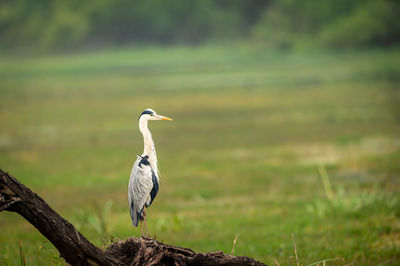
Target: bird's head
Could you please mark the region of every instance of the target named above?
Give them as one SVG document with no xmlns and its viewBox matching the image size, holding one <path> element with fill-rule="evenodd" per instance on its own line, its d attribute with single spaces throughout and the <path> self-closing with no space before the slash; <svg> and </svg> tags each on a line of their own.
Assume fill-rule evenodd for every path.
<svg viewBox="0 0 400 266">
<path fill-rule="evenodd" d="M 149 108 L 149 109 L 144 110 L 139 117 L 139 119 L 152 120 L 166 120 L 170 121 L 173 119 L 160 115 L 158 115 L 154 110 Z"/>
</svg>

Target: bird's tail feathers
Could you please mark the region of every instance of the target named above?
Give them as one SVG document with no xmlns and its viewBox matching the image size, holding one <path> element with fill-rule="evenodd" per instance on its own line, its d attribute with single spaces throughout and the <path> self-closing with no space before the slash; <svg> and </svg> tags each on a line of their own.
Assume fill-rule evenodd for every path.
<svg viewBox="0 0 400 266">
<path fill-rule="evenodd" d="M 143 214 L 143 212 L 144 206 L 140 212 L 137 212 L 134 208 L 132 203 L 130 207 L 130 214 L 133 226 L 136 227 L 138 226 L 139 222 L 139 221 L 144 219 Z"/>
</svg>

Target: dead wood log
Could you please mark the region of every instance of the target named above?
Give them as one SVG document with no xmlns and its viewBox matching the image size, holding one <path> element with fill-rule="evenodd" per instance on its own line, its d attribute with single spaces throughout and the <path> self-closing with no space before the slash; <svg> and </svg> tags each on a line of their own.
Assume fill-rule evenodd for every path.
<svg viewBox="0 0 400 266">
<path fill-rule="evenodd" d="M 88 265 L 92 264 L 107 265 L 116 265 L 120 263 L 113 257 L 104 253 L 104 252 L 95 246 L 76 230 L 75 227 L 57 213 L 40 197 L 9 174 L 4 172 L 0 168 L 0 210 L 5 210 L 15 212 L 21 215 L 35 227 L 56 247 L 60 254 L 66 261 L 72 265 Z"/>
<path fill-rule="evenodd" d="M 147 239 L 131 237 L 125 241 L 120 241 L 111 245 L 104 251 L 96 247 L 77 231 L 73 225 L 63 218 L 56 212 L 40 197 L 9 174 L 0 169 L 0 212 L 4 210 L 18 213 L 31 223 L 35 227 L 56 247 L 62 257 L 71 265 L 265 265 L 249 257 L 235 256 L 228 255 L 221 252 L 203 253 L 197 253 L 187 248 L 177 247 L 161 243 L 153 239 Z"/>
<path fill-rule="evenodd" d="M 251 258 L 243 256 L 234 256 L 225 254 L 221 252 L 196 253 L 190 249 L 168 245 L 168 244 L 161 243 L 153 239 L 147 239 L 131 237 L 124 241 L 120 241 L 111 245 L 106 249 L 105 253 L 113 256 L 117 258 L 125 265 L 188 265 L 193 266 L 197 265 L 201 266 L 216 265 L 265 265 Z"/>
</svg>

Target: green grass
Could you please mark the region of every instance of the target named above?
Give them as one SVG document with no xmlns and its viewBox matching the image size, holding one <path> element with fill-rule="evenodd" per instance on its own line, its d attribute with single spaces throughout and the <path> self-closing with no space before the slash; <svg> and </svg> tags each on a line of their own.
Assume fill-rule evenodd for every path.
<svg viewBox="0 0 400 266">
<path fill-rule="evenodd" d="M 325 259 L 340 258 L 329 261 L 327 265 L 378 265 L 393 264 L 400 260 L 400 139 L 400 50 L 335 53 L 279 53 L 244 47 L 159 48 L 131 49 L 42 57 L 6 57 L 0 58 L 0 167 L 9 172 L 40 195 L 57 211 L 70 221 L 90 240 L 100 246 L 107 245 L 113 240 L 140 235 L 140 230 L 131 226 L 127 201 L 127 186 L 131 165 L 142 150 L 142 139 L 137 126 L 137 117 L 142 110 L 148 107 L 173 118 L 174 122 L 153 122 L 150 126 L 156 143 L 161 173 L 160 193 L 149 210 L 149 230 L 158 240 L 204 252 L 218 250 L 230 253 L 236 235 L 235 254 L 253 257 L 268 264 L 296 265 L 291 234 L 295 236 L 300 263 L 305 265 Z M 1 212 L 0 217 L 0 265 L 19 265 L 21 260 L 20 245 L 27 265 L 63 264 L 54 247 L 21 217 L 13 213 Z M 323 178 L 318 170 L 322 166 L 328 176 Z"/>
</svg>

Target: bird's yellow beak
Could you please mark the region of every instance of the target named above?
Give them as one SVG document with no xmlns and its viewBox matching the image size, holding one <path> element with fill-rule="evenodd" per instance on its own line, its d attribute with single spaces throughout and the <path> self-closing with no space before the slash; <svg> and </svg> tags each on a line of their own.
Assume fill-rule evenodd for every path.
<svg viewBox="0 0 400 266">
<path fill-rule="evenodd" d="M 168 117 L 162 116 L 161 115 L 158 117 L 162 120 L 172 121 L 174 119 L 172 119 Z"/>
</svg>

